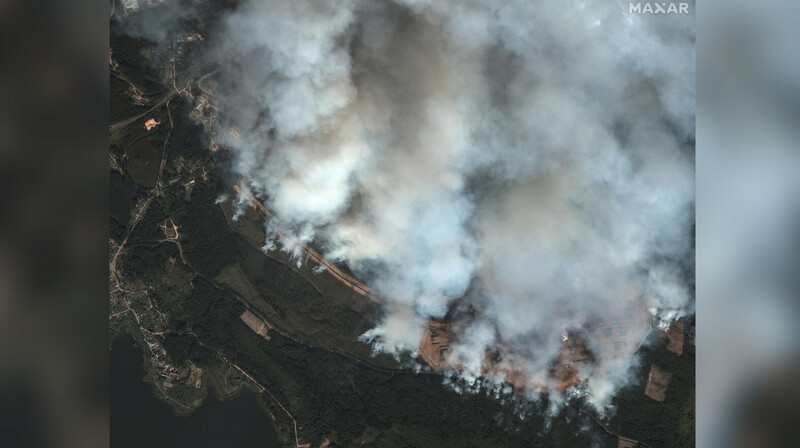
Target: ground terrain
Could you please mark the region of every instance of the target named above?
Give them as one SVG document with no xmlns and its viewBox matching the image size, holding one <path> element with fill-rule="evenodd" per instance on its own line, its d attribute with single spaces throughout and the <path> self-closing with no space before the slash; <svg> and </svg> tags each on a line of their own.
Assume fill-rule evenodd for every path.
<svg viewBox="0 0 800 448">
<path fill-rule="evenodd" d="M 666 349 L 668 339 L 655 335 L 640 351 L 637 379 L 616 398 L 617 413 L 602 420 L 576 399 L 553 416 L 546 417 L 547 399 L 532 403 L 520 394 L 499 399 L 487 391 L 462 395 L 443 385 L 444 375 L 424 367 L 416 370 L 388 356 L 373 356 L 369 346 L 356 339 L 378 319 L 381 304 L 352 277 L 345 266 L 330 266 L 327 272 L 314 271 L 323 261 L 312 251 L 301 265 L 280 250 L 264 252 L 264 211 L 251 206 L 236 221 L 231 201 L 217 201 L 223 193 L 233 197 L 240 181 L 230 176 L 228 152 L 214 143 L 213 136 L 195 113 L 208 94 L 202 82 L 220 68 L 206 57 L 202 43 L 185 41 L 185 36 L 202 30 L 187 30 L 177 42 L 182 52 L 169 52 L 146 40 L 126 36 L 112 19 L 110 59 L 111 81 L 110 172 L 110 326 L 113 337 L 130 333 L 144 349 L 145 381 L 152 385 L 154 393 L 181 414 L 191 414 L 211 392 L 222 398 L 237 396 L 243 387 L 255 391 L 264 410 L 271 416 L 284 446 L 463 447 L 504 447 L 527 446 L 559 447 L 618 446 L 621 435 L 651 447 L 693 446 L 694 417 L 694 346 L 688 336 L 682 355 Z M 664 402 L 654 401 L 643 394 L 651 363 L 672 374 Z M 690 318 L 685 331 L 691 333 L 694 324 Z"/>
</svg>

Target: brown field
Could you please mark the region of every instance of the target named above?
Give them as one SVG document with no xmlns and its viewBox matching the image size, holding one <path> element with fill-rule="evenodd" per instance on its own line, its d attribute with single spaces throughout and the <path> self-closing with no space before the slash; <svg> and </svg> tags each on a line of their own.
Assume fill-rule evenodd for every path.
<svg viewBox="0 0 800 448">
<path fill-rule="evenodd" d="M 668 350 L 679 356 L 683 355 L 684 337 L 684 330 L 685 328 L 684 321 L 681 319 L 672 324 L 666 333 L 669 340 L 667 347 Z"/>
<path fill-rule="evenodd" d="M 649 313 L 642 302 L 632 301 L 627 307 L 618 311 L 614 318 L 598 322 L 592 346 L 599 350 L 598 356 L 603 359 L 619 359 L 631 356 L 638 348 L 650 329 Z"/>
<path fill-rule="evenodd" d="M 589 355 L 586 349 L 584 342 L 575 337 L 570 337 L 562 342 L 561 353 L 556 360 L 555 366 L 550 372 L 549 377 L 558 382 L 557 389 L 563 393 L 568 389 L 578 384 L 582 381 L 578 373 L 578 367 L 589 359 Z"/>
<path fill-rule="evenodd" d="M 646 396 L 656 401 L 661 402 L 665 401 L 667 388 L 671 379 L 672 375 L 671 373 L 662 371 L 654 365 L 652 365 L 644 392 Z"/>
<path fill-rule="evenodd" d="M 598 355 L 603 359 L 619 359 L 629 357 L 638 349 L 641 342 L 649 332 L 649 315 L 642 302 L 634 301 L 620 309 L 615 319 L 597 322 L 594 333 L 597 339 L 593 341 L 593 346 L 599 349 Z M 562 393 L 584 381 L 579 374 L 581 365 L 592 361 L 584 340 L 573 335 L 563 340 L 559 356 L 555 359 L 554 366 L 548 373 L 546 382 Z M 450 323 L 428 322 L 422 329 L 423 334 L 418 349 L 419 355 L 428 365 L 437 370 L 454 369 L 458 370 L 460 366 L 448 364 L 446 355 L 451 342 L 456 335 Z M 547 385 L 531 379 L 528 373 L 509 364 L 508 349 L 487 350 L 481 374 L 504 377 L 506 382 L 517 388 L 535 390 L 547 390 Z"/>
<path fill-rule="evenodd" d="M 273 309 L 262 297 L 258 290 L 251 284 L 238 264 L 226 266 L 213 280 L 235 291 L 244 301 L 258 312 L 268 318 L 274 313 Z"/>
<path fill-rule="evenodd" d="M 266 323 L 248 310 L 246 310 L 240 317 L 243 322 L 256 333 L 258 334 L 266 340 L 270 340 L 270 337 L 268 333 L 269 328 Z"/>
<path fill-rule="evenodd" d="M 461 366 L 449 364 L 446 356 L 451 341 L 455 335 L 450 323 L 428 322 L 423 329 L 423 334 L 418 351 L 419 355 L 428 365 L 437 370 L 453 369 L 458 370 Z M 584 343 L 577 338 L 573 337 L 564 341 L 561 353 L 556 360 L 555 367 L 549 373 L 548 378 L 559 391 L 563 392 L 583 381 L 578 374 L 578 366 L 589 358 Z M 533 381 L 524 370 L 516 368 L 507 361 L 503 362 L 503 351 L 493 351 L 487 350 L 481 374 L 485 376 L 503 376 L 506 382 L 516 388 L 543 391 L 547 389 L 545 384 Z"/>
<path fill-rule="evenodd" d="M 452 339 L 452 327 L 448 324 L 443 324 L 430 322 L 423 328 L 423 336 L 418 351 L 420 355 L 427 364 L 436 369 L 445 369 L 445 355 L 449 347 L 450 340 Z"/>
</svg>

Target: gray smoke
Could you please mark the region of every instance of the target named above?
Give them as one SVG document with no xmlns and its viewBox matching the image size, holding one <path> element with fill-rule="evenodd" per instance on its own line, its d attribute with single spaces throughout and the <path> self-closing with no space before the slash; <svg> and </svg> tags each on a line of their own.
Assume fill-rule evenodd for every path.
<svg viewBox="0 0 800 448">
<path fill-rule="evenodd" d="M 487 347 L 511 347 L 509 361 L 535 379 L 543 379 L 567 332 L 585 328 L 593 319 L 613 319 L 634 301 L 640 301 L 665 324 L 686 312 L 691 294 L 683 272 L 690 261 L 694 190 L 694 30 L 691 16 L 645 16 L 628 14 L 628 2 L 437 1 L 269 0 L 247 2 L 227 17 L 217 39 L 229 67 L 217 92 L 226 104 L 219 124 L 224 145 L 236 154 L 236 172 L 266 194 L 285 248 L 298 253 L 300 245 L 313 242 L 330 258 L 345 262 L 380 295 L 386 315 L 364 338 L 389 353 L 415 352 L 420 342 L 422 323 L 431 318 L 443 318 L 450 306 L 469 304 L 475 315 L 460 327 L 449 360 L 467 380 L 479 376 Z M 629 357 L 600 359 L 599 368 L 586 372 L 589 398 L 602 405 L 625 380 Z M 240 137 L 231 137 L 228 128 L 235 128 Z"/>
</svg>

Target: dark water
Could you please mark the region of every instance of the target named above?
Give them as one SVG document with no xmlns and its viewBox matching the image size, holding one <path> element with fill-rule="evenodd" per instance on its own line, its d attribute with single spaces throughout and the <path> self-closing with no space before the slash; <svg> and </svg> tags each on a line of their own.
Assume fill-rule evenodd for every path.
<svg viewBox="0 0 800 448">
<path fill-rule="evenodd" d="M 169 406 L 155 397 L 150 386 L 143 382 L 142 354 L 141 348 L 134 345 L 132 338 L 127 336 L 118 338 L 114 341 L 110 355 L 110 373 L 111 377 L 110 408 L 111 448 L 178 447 L 203 448 L 208 447 L 247 447 L 276 448 L 280 446 L 270 417 L 259 407 L 255 394 L 245 391 L 235 399 L 223 402 L 213 397 L 213 392 L 205 401 L 202 406 L 187 417 L 176 416 Z"/>
</svg>

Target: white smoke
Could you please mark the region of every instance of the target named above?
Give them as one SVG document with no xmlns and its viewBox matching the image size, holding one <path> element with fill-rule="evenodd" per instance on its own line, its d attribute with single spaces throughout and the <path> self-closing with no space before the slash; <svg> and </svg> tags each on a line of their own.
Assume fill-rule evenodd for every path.
<svg viewBox="0 0 800 448">
<path fill-rule="evenodd" d="M 312 242 L 329 257 L 344 262 L 377 293 L 384 305 L 384 319 L 363 337 L 391 353 L 417 350 L 424 321 L 443 317 L 456 303 L 469 305 L 475 315 L 462 327 L 449 355 L 465 377 L 479 376 L 487 346 L 512 347 L 510 361 L 534 378 L 544 378 L 566 332 L 583 328 L 594 319 L 613 318 L 633 300 L 643 300 L 651 312 L 668 321 L 683 314 L 691 295 L 681 272 L 690 254 L 693 215 L 694 55 L 692 17 L 628 15 L 628 2 L 591 1 L 568 4 L 558 1 L 443 1 L 269 0 L 246 2 L 228 17 L 218 39 L 230 67 L 219 90 L 227 105 L 218 125 L 236 128 L 242 137 L 221 142 L 236 154 L 235 170 L 266 196 L 287 251 Z M 623 381 L 629 359 L 608 359 L 603 368 L 585 373 L 592 399 L 602 404 Z"/>
</svg>

